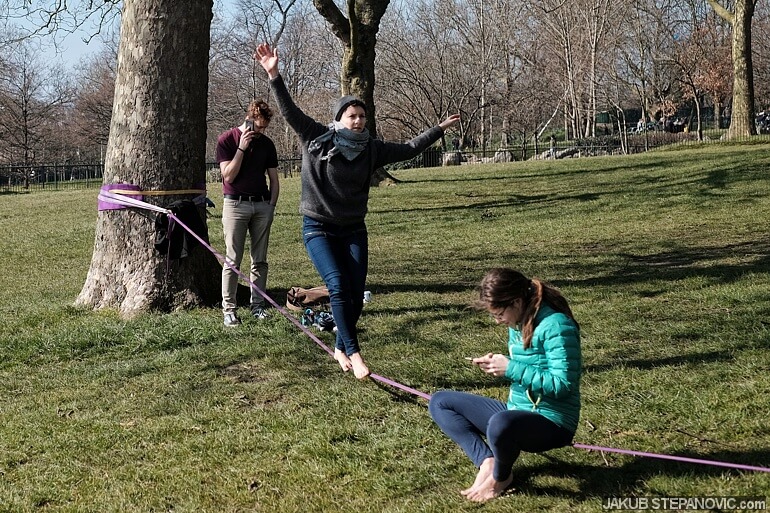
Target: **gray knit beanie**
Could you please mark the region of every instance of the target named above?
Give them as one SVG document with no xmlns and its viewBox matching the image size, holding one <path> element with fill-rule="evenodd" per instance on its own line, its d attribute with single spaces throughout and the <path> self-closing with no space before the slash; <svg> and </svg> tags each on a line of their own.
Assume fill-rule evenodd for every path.
<svg viewBox="0 0 770 513">
<path fill-rule="evenodd" d="M 366 106 L 364 102 L 360 99 L 354 96 L 346 95 L 337 100 L 334 105 L 332 112 L 335 121 L 339 121 L 342 115 L 347 108 L 352 105 L 359 106 L 366 110 Z"/>
</svg>

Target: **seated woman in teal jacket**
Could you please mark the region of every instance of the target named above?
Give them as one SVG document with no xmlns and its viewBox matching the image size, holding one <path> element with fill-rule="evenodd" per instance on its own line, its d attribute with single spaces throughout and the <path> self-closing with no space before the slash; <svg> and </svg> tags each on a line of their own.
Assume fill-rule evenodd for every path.
<svg viewBox="0 0 770 513">
<path fill-rule="evenodd" d="M 429 406 L 431 416 L 441 429 L 464 450 L 479 470 L 474 483 L 460 493 L 472 501 L 483 502 L 501 495 L 513 483 L 512 467 L 521 452 L 540 452 L 569 445 L 577 428 L 580 409 L 579 383 L 581 370 L 581 356 L 579 327 L 566 300 L 556 288 L 535 278 L 528 278 L 518 271 L 506 268 L 495 268 L 490 270 L 482 280 L 477 308 L 488 311 L 496 321 L 509 327 L 508 355 L 491 354 L 471 359 L 482 371 L 511 381 L 507 404 L 485 397 L 456 391 L 439 391 L 432 396 Z"/>
</svg>

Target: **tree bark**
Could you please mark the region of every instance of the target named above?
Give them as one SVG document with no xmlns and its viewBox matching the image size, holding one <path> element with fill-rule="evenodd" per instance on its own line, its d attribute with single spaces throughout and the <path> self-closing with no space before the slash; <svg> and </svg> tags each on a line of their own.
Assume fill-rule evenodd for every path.
<svg viewBox="0 0 770 513">
<path fill-rule="evenodd" d="M 123 8 L 114 101 L 105 161 L 104 184 L 134 184 L 145 190 L 169 191 L 202 187 L 205 182 L 205 153 L 209 39 L 213 0 L 126 0 Z M 220 268 L 213 255 L 199 247 L 188 258 L 169 262 L 154 249 L 154 214 L 146 209 L 101 210 L 98 215 L 94 248 L 90 270 L 75 304 L 95 308 L 116 308 L 126 317 L 148 310 L 168 310 L 200 304 L 213 304 L 218 296 Z M 192 195 L 170 195 L 166 196 L 145 196 L 145 202 L 163 206 Z"/>
<path fill-rule="evenodd" d="M 751 44 L 751 25 L 755 8 L 756 0 L 736 0 L 733 13 L 726 9 L 716 0 L 707 0 L 718 15 L 730 23 L 732 27 L 732 58 L 734 77 L 731 121 L 727 134 L 727 139 L 741 138 L 756 135 L 754 104 L 754 94 L 753 71 Z"/>
</svg>

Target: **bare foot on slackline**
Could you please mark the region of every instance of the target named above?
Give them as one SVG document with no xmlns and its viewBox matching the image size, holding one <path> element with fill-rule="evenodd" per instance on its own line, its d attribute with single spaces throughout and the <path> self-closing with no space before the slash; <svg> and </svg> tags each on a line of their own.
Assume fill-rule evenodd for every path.
<svg viewBox="0 0 770 513">
<path fill-rule="evenodd" d="M 479 471 L 472 486 L 460 492 L 462 495 L 467 497 L 469 493 L 473 492 L 486 481 L 486 479 L 492 475 L 494 464 L 494 458 L 488 458 L 484 460 L 479 468 Z"/>
<path fill-rule="evenodd" d="M 365 378 L 371 373 L 361 357 L 360 353 L 355 353 L 349 356 L 356 379 L 361 379 Z"/>
<path fill-rule="evenodd" d="M 352 364 L 349 358 L 344 352 L 339 349 L 335 348 L 334 357 L 338 362 L 340 366 L 344 372 L 348 372 L 352 368 Z"/>
</svg>

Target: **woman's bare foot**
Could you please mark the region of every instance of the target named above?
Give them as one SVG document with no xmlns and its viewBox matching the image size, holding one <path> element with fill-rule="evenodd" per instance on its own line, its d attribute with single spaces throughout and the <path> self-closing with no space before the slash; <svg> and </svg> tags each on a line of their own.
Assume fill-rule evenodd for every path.
<svg viewBox="0 0 770 513">
<path fill-rule="evenodd" d="M 488 477 L 492 475 L 494 464 L 494 458 L 491 457 L 484 460 L 480 466 L 479 471 L 472 486 L 464 490 L 461 490 L 461 495 L 466 496 L 480 486 Z"/>
<path fill-rule="evenodd" d="M 352 364 L 349 358 L 344 352 L 339 349 L 335 348 L 334 357 L 338 362 L 340 366 L 344 372 L 348 372 L 352 368 Z"/>
<path fill-rule="evenodd" d="M 496 481 L 492 475 L 489 475 L 486 480 L 473 490 L 466 495 L 466 498 L 475 502 L 484 502 L 493 499 L 502 495 L 512 482 L 513 477 L 512 472 L 505 481 Z"/>
<path fill-rule="evenodd" d="M 362 358 L 359 352 L 358 352 L 350 355 L 349 360 L 351 364 L 356 378 L 361 379 L 365 378 L 371 373 Z"/>
</svg>

